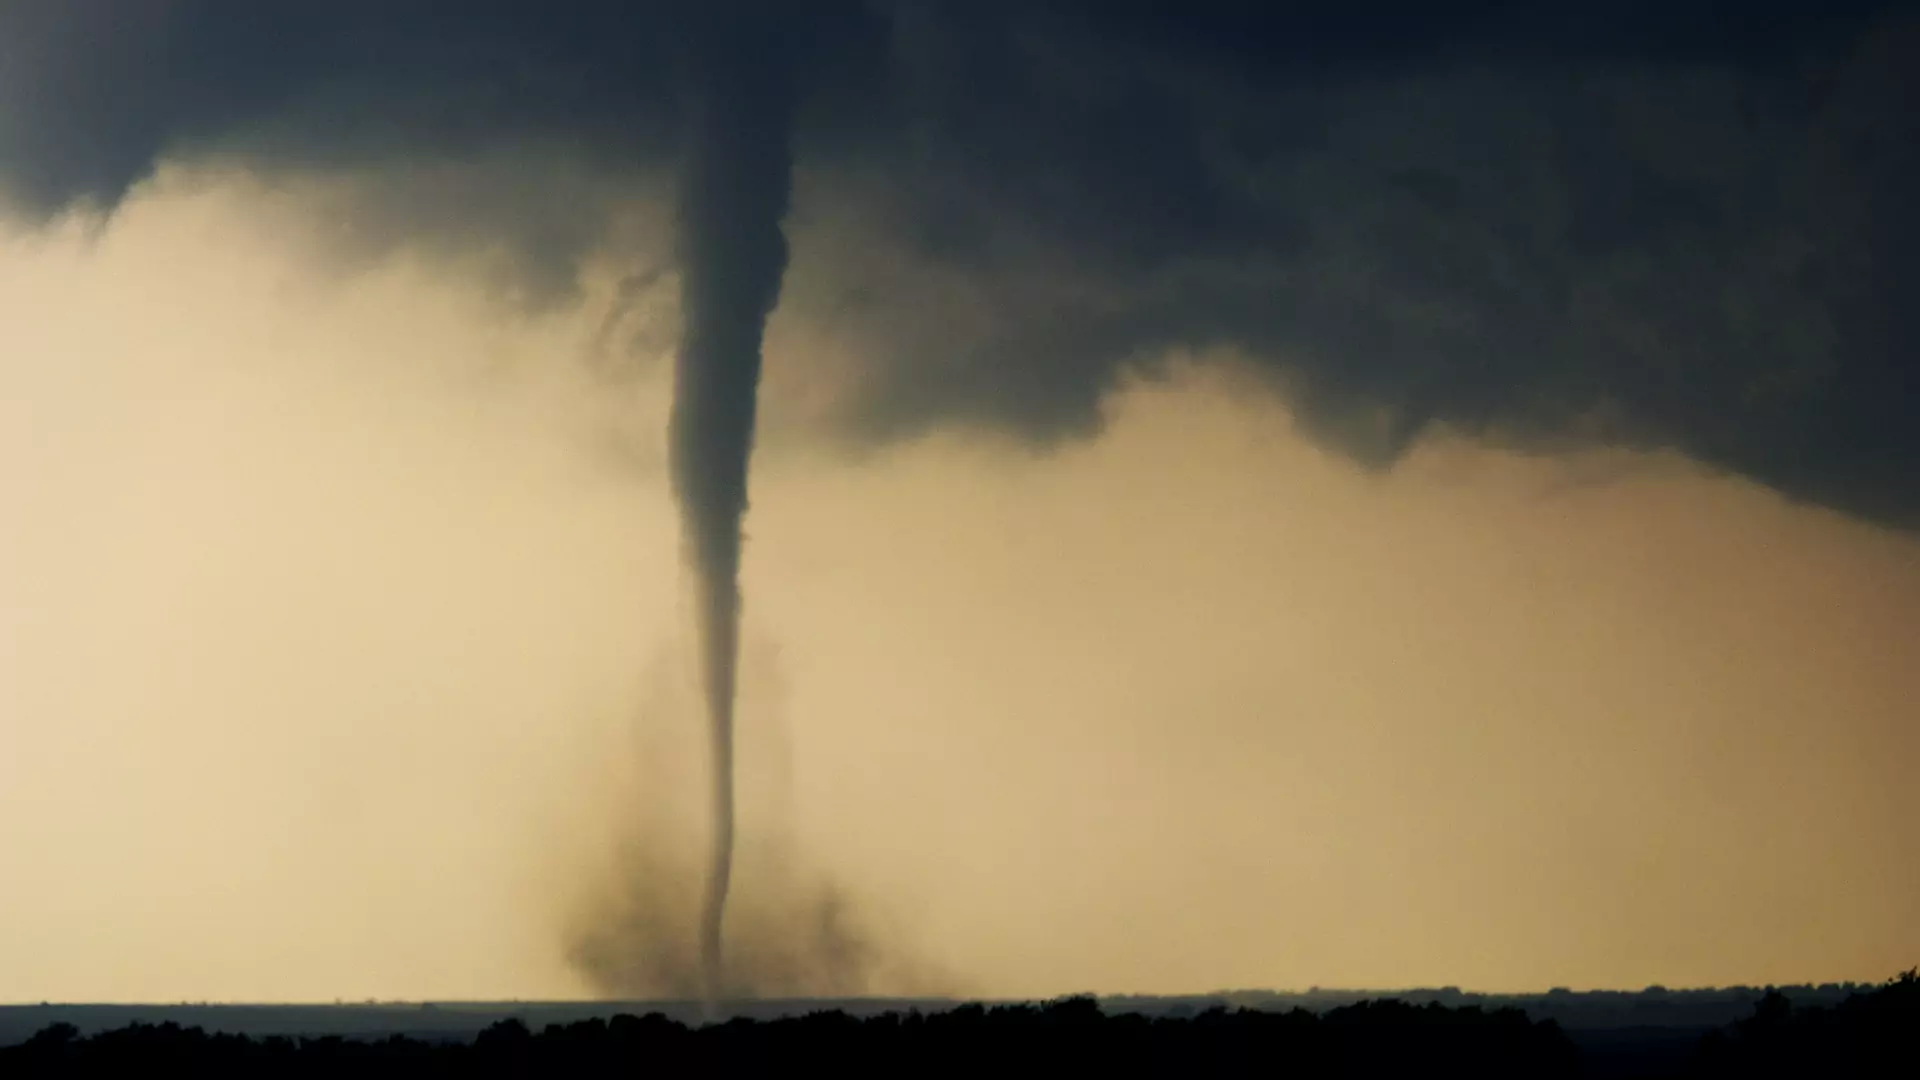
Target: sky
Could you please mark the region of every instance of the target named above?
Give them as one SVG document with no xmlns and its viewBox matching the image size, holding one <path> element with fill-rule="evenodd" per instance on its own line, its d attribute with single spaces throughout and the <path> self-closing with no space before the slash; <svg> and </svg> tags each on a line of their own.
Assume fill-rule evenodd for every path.
<svg viewBox="0 0 1920 1080">
<path fill-rule="evenodd" d="M 1920 956 L 1920 716 L 1920 389 L 1911 304 L 1920 87 L 1905 64 L 1920 24 L 1903 4 L 1762 5 L 1735 27 L 1692 5 L 1395 5 L 1059 3 L 822 4 L 783 35 L 794 94 L 789 264 L 767 332 L 742 573 L 741 847 L 729 947 L 756 992 L 1036 995 L 1326 986 L 1639 987 L 1883 979 Z M 371 4 L 105 3 L 0 2 L 0 970 L 0 1000 L 336 1000 L 688 993 L 706 782 L 665 429 L 681 314 L 674 230 L 681 4 L 480 4 L 376 16 Z"/>
</svg>

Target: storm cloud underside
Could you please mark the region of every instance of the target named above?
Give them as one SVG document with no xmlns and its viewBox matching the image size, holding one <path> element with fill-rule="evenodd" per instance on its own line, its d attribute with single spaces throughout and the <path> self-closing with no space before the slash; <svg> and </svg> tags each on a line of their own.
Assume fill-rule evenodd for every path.
<svg viewBox="0 0 1920 1080">
<path fill-rule="evenodd" d="M 1401 5 L 1183 5 L 1177 20 L 1153 4 L 812 4 L 781 41 L 801 96 L 794 145 L 799 176 L 790 302 L 834 328 L 858 375 L 837 427 L 859 441 L 885 440 L 949 422 L 990 425 L 1043 443 L 1097 428 L 1102 394 L 1171 347 L 1233 346 L 1270 374 L 1321 439 L 1372 465 L 1389 465 L 1436 427 L 1533 448 L 1600 442 L 1675 449 L 1801 498 L 1906 526 L 1920 513 L 1915 321 L 1900 286 L 1913 277 L 1920 225 L 1905 193 L 1920 185 L 1920 85 L 1904 60 L 1920 42 L 1907 4 L 1765 4 L 1730 26 L 1703 5 L 1564 5 L 1530 14 L 1496 4 Z M 166 156 L 235 156 L 262 170 L 348 170 L 379 176 L 528 144 L 548 163 L 634 184 L 674 154 L 669 48 L 696 4 L 483 4 L 395 13 L 369 3 L 254 6 L 203 0 L 141 6 L 19 1 L 0 7 L 0 37 L 8 42 L 0 159 L 14 202 L 31 217 L 83 200 L 110 206 Z M 529 198 L 428 219 L 381 215 L 376 228 L 514 245 L 535 302 L 565 300 L 582 259 L 604 247 L 603 203 Z M 505 184 L 539 191 L 543 167 L 529 165 Z"/>
</svg>

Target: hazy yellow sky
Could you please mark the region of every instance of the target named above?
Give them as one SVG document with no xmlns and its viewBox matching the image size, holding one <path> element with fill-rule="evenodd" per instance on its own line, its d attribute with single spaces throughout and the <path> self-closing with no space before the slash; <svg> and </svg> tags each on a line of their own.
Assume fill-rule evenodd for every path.
<svg viewBox="0 0 1920 1080">
<path fill-rule="evenodd" d="M 1877 979 L 1920 961 L 1920 726 L 1920 543 L 1654 454 L 1538 459 L 1438 438 L 1389 475 L 1369 475 L 1293 434 L 1284 405 L 1211 356 L 1114 396 L 1104 435 L 1043 453 L 957 431 L 854 459 L 807 437 L 850 378 L 828 335 L 782 315 L 769 342 L 767 424 L 749 523 L 743 760 L 748 840 L 784 845 L 788 877 L 743 875 L 743 920 L 844 890 L 884 959 L 873 987 L 1002 995 L 1444 983 L 1484 989 Z M 676 528 L 658 464 L 665 397 L 658 364 L 616 387 L 581 364 L 605 322 L 608 288 L 547 315 L 516 314 L 460 267 L 401 255 L 345 277 L 327 254 L 327 220 L 292 190 L 168 171 L 102 226 L 7 237 L 0 266 L 0 1001 L 575 996 L 605 990 L 573 962 L 637 836 L 670 864 L 690 842 L 703 762 L 664 678 L 679 624 Z"/>
</svg>

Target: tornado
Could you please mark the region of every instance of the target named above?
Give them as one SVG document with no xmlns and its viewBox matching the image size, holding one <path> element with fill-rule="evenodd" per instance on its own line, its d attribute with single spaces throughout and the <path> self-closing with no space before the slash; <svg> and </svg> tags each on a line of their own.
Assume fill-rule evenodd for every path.
<svg viewBox="0 0 1920 1080">
<path fill-rule="evenodd" d="M 739 574 L 764 325 L 778 298 L 789 251 L 782 225 L 790 198 L 792 106 L 776 28 L 765 17 L 742 19 L 737 11 L 703 17 L 688 38 L 683 155 L 677 199 L 677 255 L 681 271 L 682 333 L 675 362 L 675 391 L 668 432 L 670 473 L 682 523 L 685 555 L 693 592 L 701 687 L 711 736 L 711 837 L 699 932 L 704 991 L 710 1008 L 724 991 L 722 932 L 730 883 L 734 835 L 734 712 L 741 598 Z"/>
</svg>

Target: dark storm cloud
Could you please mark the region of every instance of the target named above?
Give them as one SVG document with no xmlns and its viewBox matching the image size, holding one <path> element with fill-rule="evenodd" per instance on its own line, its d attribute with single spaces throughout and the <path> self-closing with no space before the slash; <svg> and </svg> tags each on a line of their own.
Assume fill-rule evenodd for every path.
<svg viewBox="0 0 1920 1080">
<path fill-rule="evenodd" d="M 1169 7 L 1130 4 L 1123 14 L 1054 8 L 997 34 L 929 18 L 903 36 L 901 89 L 918 138 L 876 167 L 899 195 L 883 233 L 911 237 L 925 258 L 967 268 L 973 309 L 995 313 L 968 336 L 934 319 L 896 323 L 870 352 L 897 359 L 863 419 L 889 431 L 959 411 L 1045 434 L 1095 425 L 1100 392 L 1123 367 L 1168 346 L 1237 345 L 1274 370 L 1306 409 L 1307 422 L 1363 459 L 1385 464 L 1435 422 L 1532 444 L 1583 435 L 1679 448 L 1791 492 L 1882 517 L 1913 521 L 1920 445 L 1910 421 L 1917 396 L 1914 325 L 1903 298 L 1914 264 L 1920 104 L 1907 59 L 1920 52 L 1912 24 L 1792 8 L 1754 9 L 1732 28 L 1623 6 L 1612 19 L 1489 14 L 1367 38 L 1364 20 L 1312 19 L 1287 6 L 1225 8 L 1219 21 L 1174 18 Z"/>
<path fill-rule="evenodd" d="M 531 3 L 520 0 L 288 0 L 263 5 L 244 0 L 0 0 L 0 192 L 20 214 L 39 220 L 75 204 L 113 207 L 166 156 L 238 158 L 260 170 L 372 174 L 379 182 L 350 207 L 359 244 L 376 249 L 417 236 L 456 246 L 505 242 L 522 258 L 520 283 L 537 300 L 565 297 L 580 259 L 600 246 L 617 187 L 661 196 L 678 148 L 684 113 L 679 73 L 710 5 L 589 0 Z M 846 74 L 874 67 L 883 25 L 852 0 L 820 0 L 783 35 L 787 64 L 824 104 L 849 114 Z M 776 0 L 735 0 L 728 9 L 753 14 L 784 9 Z"/>
<path fill-rule="evenodd" d="M 1906 4 L 1364 4 L 897 2 L 866 7 L 812 5 L 796 33 L 798 216 L 787 302 L 858 348 L 862 398 L 847 423 L 875 439 L 955 420 L 995 425 L 1043 440 L 1091 430 L 1103 390 L 1172 347 L 1233 346 L 1275 376 L 1317 433 L 1370 463 L 1386 464 L 1434 424 L 1536 446 L 1588 438 L 1677 448 L 1795 495 L 1903 525 L 1920 520 L 1917 324 L 1907 302 L 1920 226 L 1908 192 L 1920 189 L 1920 36 Z M 113 200 L 161 153 L 213 146 L 300 167 L 460 154 L 517 137 L 558 143 L 599 168 L 641 170 L 668 160 L 676 142 L 666 61 L 686 4 L 254 4 L 206 1 L 168 5 L 17 3 L 0 9 L 8 56 L 0 145 L 15 192 L 42 209 L 79 196 Z M 575 223 L 542 259 L 558 275 L 591 244 L 592 228 Z"/>
</svg>

